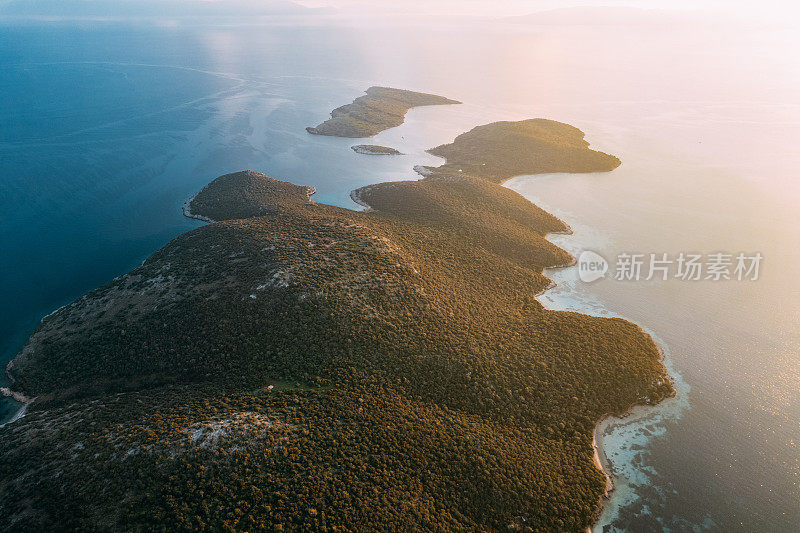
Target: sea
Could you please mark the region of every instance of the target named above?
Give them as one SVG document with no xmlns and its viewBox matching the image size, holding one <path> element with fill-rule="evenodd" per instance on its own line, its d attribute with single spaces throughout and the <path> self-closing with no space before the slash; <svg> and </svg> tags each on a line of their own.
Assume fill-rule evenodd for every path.
<svg viewBox="0 0 800 533">
<path fill-rule="evenodd" d="M 605 260 L 605 277 L 585 282 L 580 266 L 547 272 L 558 285 L 539 299 L 549 307 L 628 319 L 642 326 L 660 344 L 678 393 L 674 399 L 603 424 L 597 440 L 616 487 L 605 507 L 596 531 L 799 531 L 800 527 L 800 219 L 800 31 L 787 25 L 698 19 L 679 24 L 654 23 L 646 17 L 636 23 L 571 24 L 520 20 L 355 23 L 302 21 L 287 24 L 79 21 L 0 22 L 0 366 L 14 357 L 43 316 L 133 268 L 174 237 L 203 224 L 182 216 L 181 205 L 204 185 L 223 173 L 249 169 L 318 189 L 312 200 L 355 209 L 348 192 L 371 182 L 417 179 L 412 166 L 442 162 L 424 151 L 482 123 L 540 117 L 567 122 L 583 130 L 592 147 L 618 156 L 623 164 L 611 173 L 520 176 L 505 184 L 570 224 L 573 234 L 550 237 L 577 257 L 589 251 Z M 462 101 L 461 105 L 418 108 L 409 112 L 405 123 L 368 141 L 398 148 L 404 156 L 358 155 L 349 148 L 363 141 L 309 135 L 305 131 L 374 84 L 436 93 Z M 675 269 L 680 255 L 699 255 L 707 270 L 714 255 L 761 257 L 757 279 L 682 279 Z M 642 276 L 619 275 L 627 256 L 643 259 Z M 670 261 L 667 275 L 647 276 L 652 255 Z M 21 405 L 2 398 L 0 421 L 9 419 Z"/>
</svg>

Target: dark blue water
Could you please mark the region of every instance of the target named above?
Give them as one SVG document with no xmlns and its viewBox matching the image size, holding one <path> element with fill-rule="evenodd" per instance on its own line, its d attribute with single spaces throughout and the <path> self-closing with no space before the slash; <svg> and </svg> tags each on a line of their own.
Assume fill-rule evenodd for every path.
<svg viewBox="0 0 800 533">
<path fill-rule="evenodd" d="M 349 101 L 372 83 L 359 59 L 358 46 L 349 32 L 311 28 L 162 28 L 108 24 L 85 27 L 74 25 L 0 26 L 0 261 L 0 366 L 13 357 L 44 315 L 132 268 L 172 238 L 200 224 L 181 216 L 181 204 L 215 176 L 242 169 L 256 169 L 277 178 L 317 186 L 316 201 L 351 206 L 347 193 L 355 187 L 396 176 L 397 165 L 409 167 L 421 161 L 417 155 L 399 159 L 364 158 L 350 151 L 351 140 L 309 136 L 303 129 L 324 120 L 332 108 Z M 0 421 L 19 407 L 15 402 L 0 400 Z"/>
</svg>

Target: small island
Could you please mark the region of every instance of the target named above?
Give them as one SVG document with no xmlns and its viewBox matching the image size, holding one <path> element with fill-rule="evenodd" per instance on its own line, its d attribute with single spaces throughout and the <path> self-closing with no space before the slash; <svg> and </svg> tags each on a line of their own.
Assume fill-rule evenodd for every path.
<svg viewBox="0 0 800 533">
<path fill-rule="evenodd" d="M 192 214 L 216 221 L 177 237 L 135 269 L 47 316 L 9 368 L 15 392 L 35 398 L 25 417 L 0 429 L 0 521 L 16 530 L 81 529 L 88 530 L 451 530 L 584 531 L 596 518 L 607 481 L 594 461 L 593 432 L 598 420 L 674 394 L 654 340 L 629 321 L 547 310 L 534 298 L 551 284 L 542 269 L 570 264 L 573 257 L 546 239 L 547 233 L 568 231 L 564 223 L 498 183 L 510 175 L 575 169 L 601 172 L 619 164 L 615 157 L 588 150 L 581 131 L 549 120 L 483 126 L 436 150 L 449 160 L 423 180 L 372 184 L 353 193 L 370 210 L 356 211 L 310 202 L 311 189 L 249 171 L 224 175 L 211 182 L 188 204 Z"/>
<path fill-rule="evenodd" d="M 367 89 L 366 94 L 355 99 L 352 103 L 340 107 L 331 111 L 331 118 L 315 127 L 305 128 L 311 134 L 353 138 L 370 137 L 382 131 L 403 124 L 405 115 L 411 108 L 421 106 L 459 104 L 460 102 L 436 95 L 392 88 L 374 86 Z"/>
<path fill-rule="evenodd" d="M 401 152 L 393 148 L 377 145 L 355 145 L 350 148 L 357 153 L 361 154 L 370 155 L 401 155 Z"/>
</svg>

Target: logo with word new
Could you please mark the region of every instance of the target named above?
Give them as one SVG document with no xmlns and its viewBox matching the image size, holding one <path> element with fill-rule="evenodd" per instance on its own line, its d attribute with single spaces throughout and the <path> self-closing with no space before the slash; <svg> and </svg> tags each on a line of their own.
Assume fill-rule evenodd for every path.
<svg viewBox="0 0 800 533">
<path fill-rule="evenodd" d="M 604 277 L 609 268 L 608 262 L 601 256 L 595 252 L 586 250 L 582 252 L 578 259 L 578 272 L 580 280 L 587 283 L 595 281 Z"/>
</svg>

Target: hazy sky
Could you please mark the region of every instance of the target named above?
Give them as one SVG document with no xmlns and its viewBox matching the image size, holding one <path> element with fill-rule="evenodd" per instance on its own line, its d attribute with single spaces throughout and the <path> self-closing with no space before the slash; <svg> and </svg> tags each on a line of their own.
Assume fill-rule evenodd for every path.
<svg viewBox="0 0 800 533">
<path fill-rule="evenodd" d="M 739 12 L 744 14 L 768 11 L 789 11 L 796 14 L 799 9 L 797 0 L 615 0 L 428 0 L 295 0 L 300 4 L 312 7 L 356 7 L 371 11 L 384 11 L 410 13 L 451 13 L 478 15 L 515 15 L 560 8 L 586 6 L 623 6 L 653 9 L 719 9 Z"/>
<path fill-rule="evenodd" d="M 65 19 L 87 17 L 120 19 L 142 17 L 178 18 L 197 15 L 248 16 L 282 12 L 297 15 L 308 15 L 318 20 L 381 20 L 420 19 L 431 20 L 429 16 L 447 16 L 451 21 L 459 16 L 504 17 L 562 8 L 593 7 L 631 7 L 643 9 L 721 11 L 742 20 L 772 19 L 792 24 L 800 18 L 800 0 L 123 0 L 0 0 L 0 16 L 47 16 Z M 306 12 L 298 4 L 307 7 L 332 9 Z"/>
</svg>

